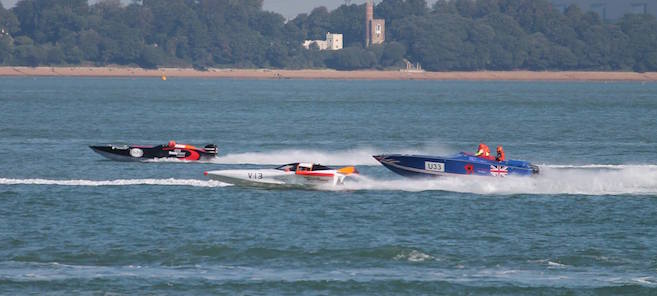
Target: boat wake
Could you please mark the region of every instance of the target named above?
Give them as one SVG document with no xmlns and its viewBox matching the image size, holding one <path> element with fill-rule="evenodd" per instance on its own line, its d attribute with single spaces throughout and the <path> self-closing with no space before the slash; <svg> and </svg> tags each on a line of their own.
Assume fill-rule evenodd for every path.
<svg viewBox="0 0 657 296">
<path fill-rule="evenodd" d="M 283 150 L 264 152 L 250 152 L 230 154 L 209 160 L 203 160 L 193 161 L 171 158 L 149 159 L 142 162 L 161 163 L 186 163 L 219 164 L 243 164 L 266 165 L 279 165 L 289 163 L 299 162 L 320 163 L 326 165 L 353 165 L 374 166 L 380 164 L 372 157 L 377 151 L 373 149 L 356 149 L 336 152 L 309 150 Z"/>
<path fill-rule="evenodd" d="M 507 177 L 501 178 L 477 176 L 446 176 L 429 179 L 410 179 L 398 176 L 388 177 L 363 175 L 351 177 L 345 181 L 343 186 L 324 185 L 314 189 L 330 191 L 405 191 L 409 192 L 432 191 L 440 191 L 489 195 L 514 195 L 518 194 L 563 195 L 589 195 L 593 196 L 610 195 L 657 195 L 657 165 L 591 165 L 579 166 L 543 165 L 539 176 L 531 177 Z M 37 178 L 27 179 L 0 178 L 0 185 L 43 185 L 66 186 L 137 186 L 141 185 L 160 186 L 184 186 L 212 188 L 230 186 L 229 184 L 211 180 L 183 179 L 135 179 L 93 180 L 73 179 L 69 180 L 41 179 Z"/>
<path fill-rule="evenodd" d="M 84 180 L 80 179 L 74 180 L 65 180 L 43 179 L 18 179 L 0 178 L 0 185 L 46 185 L 69 186 L 89 186 L 93 187 L 98 186 L 124 186 L 147 185 L 174 186 L 210 187 L 220 187 L 229 186 L 229 184 L 211 180 L 179 179 L 169 178 L 171 179 L 128 179 L 106 180 Z"/>
<path fill-rule="evenodd" d="M 393 258 L 397 261 L 408 261 L 414 263 L 401 268 L 355 267 L 336 267 L 329 265 L 320 269 L 299 265 L 288 268 L 283 267 L 237 266 L 202 264 L 177 266 L 163 265 L 92 265 L 67 264 L 56 262 L 31 262 L 9 261 L 0 262 L 0 278 L 4 282 L 37 285 L 42 282 L 109 281 L 121 281 L 125 279 L 131 281 L 149 280 L 156 283 L 164 282 L 168 285 L 187 285 L 193 287 L 197 281 L 204 282 L 232 283 L 237 281 L 246 285 L 252 283 L 261 286 L 270 282 L 277 283 L 284 282 L 288 285 L 302 285 L 327 283 L 353 283 L 356 275 L 362 282 L 403 281 L 412 283 L 425 282 L 452 283 L 456 285 L 498 287 L 501 283 L 526 287 L 540 287 L 553 286 L 575 288 L 611 287 L 613 291 L 619 291 L 617 287 L 628 286 L 633 292 L 638 287 L 654 288 L 657 284 L 657 277 L 649 273 L 632 271 L 619 273 L 614 270 L 600 270 L 593 268 L 581 267 L 574 269 L 568 266 L 548 261 L 546 270 L 544 260 L 540 260 L 525 268 L 517 268 L 501 265 L 494 267 L 441 266 L 425 265 L 421 262 L 438 260 L 427 254 L 414 250 L 407 254 L 401 254 Z"/>
<path fill-rule="evenodd" d="M 458 175 L 427 179 L 408 179 L 400 177 L 393 179 L 377 179 L 361 176 L 355 182 L 345 183 L 344 187 L 337 190 L 392 190 L 416 192 L 421 191 L 444 191 L 491 195 L 539 194 L 546 195 L 657 195 L 657 165 L 598 165 L 576 166 L 554 166 L 546 165 L 541 167 L 540 175 L 533 177 L 507 177 L 501 178 L 477 176 L 462 176 Z"/>
<path fill-rule="evenodd" d="M 253 152 L 229 154 L 217 158 L 211 162 L 219 164 L 248 164 L 271 165 L 282 164 L 296 162 L 305 162 L 320 163 L 326 165 L 349 165 L 372 166 L 381 166 L 372 156 L 382 153 L 381 149 L 369 148 L 356 148 L 347 150 L 335 151 L 309 150 L 297 150 L 291 149 L 263 152 Z M 439 147 L 429 148 L 418 150 L 402 150 L 397 152 L 405 154 L 450 154 L 447 149 Z"/>
</svg>

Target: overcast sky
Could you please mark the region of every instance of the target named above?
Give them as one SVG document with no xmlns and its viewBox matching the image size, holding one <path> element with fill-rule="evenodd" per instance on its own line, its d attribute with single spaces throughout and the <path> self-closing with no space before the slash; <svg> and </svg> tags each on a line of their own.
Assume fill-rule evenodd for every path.
<svg viewBox="0 0 657 296">
<path fill-rule="evenodd" d="M 346 2 L 343 0 L 264 0 L 264 9 L 266 10 L 278 12 L 287 18 L 294 18 L 297 14 L 310 12 L 314 7 L 324 6 L 331 10 L 336 8 Z M 361 4 L 366 2 L 366 0 L 351 0 L 351 4 Z"/>
<path fill-rule="evenodd" d="M 0 1 L 3 5 L 4 8 L 8 8 L 13 7 L 13 5 L 18 1 L 16 0 L 0 0 Z"/>
</svg>

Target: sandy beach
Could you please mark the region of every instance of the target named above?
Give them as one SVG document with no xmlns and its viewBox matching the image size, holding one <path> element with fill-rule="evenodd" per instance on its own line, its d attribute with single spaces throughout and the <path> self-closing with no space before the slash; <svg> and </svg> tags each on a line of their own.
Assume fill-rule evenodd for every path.
<svg viewBox="0 0 657 296">
<path fill-rule="evenodd" d="M 561 71 L 557 72 L 547 71 L 542 72 L 534 71 L 484 71 L 462 72 L 420 72 L 367 70 L 357 71 L 317 70 L 287 70 L 265 69 L 210 69 L 205 71 L 183 68 L 171 68 L 149 69 L 122 67 L 0 67 L 0 76 L 32 76 L 51 77 L 55 76 L 74 77 L 149 77 L 160 78 L 164 75 L 168 78 L 184 77 L 189 78 L 223 78 L 246 79 L 333 79 L 392 80 L 475 80 L 490 81 L 497 80 L 520 81 L 657 81 L 657 72 L 638 73 L 634 72 L 599 72 L 577 71 Z"/>
</svg>

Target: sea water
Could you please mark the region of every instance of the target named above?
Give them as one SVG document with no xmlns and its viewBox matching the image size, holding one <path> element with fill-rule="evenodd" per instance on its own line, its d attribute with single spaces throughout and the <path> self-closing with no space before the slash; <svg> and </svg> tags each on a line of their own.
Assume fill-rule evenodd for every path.
<svg viewBox="0 0 657 296">
<path fill-rule="evenodd" d="M 0 78 L 0 294 L 305 294 L 309 295 L 456 294 L 480 295 L 501 294 L 656 294 L 657 284 L 657 84 L 633 82 L 515 82 L 172 79 L 49 78 Z M 370 155 L 385 153 L 413 153 L 444 156 L 462 151 L 473 152 L 480 141 L 494 148 L 503 144 L 508 158 L 530 161 L 542 167 L 540 176 L 533 178 L 448 177 L 426 180 L 405 179 L 380 166 Z M 298 161 L 335 165 L 356 165 L 362 176 L 338 188 L 322 187 L 315 190 L 267 190 L 239 187 L 205 179 L 204 170 L 268 167 Z M 202 146 L 213 142 L 219 146 L 219 159 L 205 163 L 173 162 L 129 163 L 107 160 L 87 147 L 94 144 L 163 144 L 170 140 Z"/>
</svg>

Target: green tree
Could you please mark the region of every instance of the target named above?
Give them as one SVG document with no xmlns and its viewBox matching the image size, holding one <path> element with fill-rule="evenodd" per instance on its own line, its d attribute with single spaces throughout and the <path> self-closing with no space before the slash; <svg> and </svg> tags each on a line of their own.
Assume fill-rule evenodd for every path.
<svg viewBox="0 0 657 296">
<path fill-rule="evenodd" d="M 385 49 L 384 47 L 383 55 L 380 63 L 384 66 L 392 66 L 397 64 L 401 64 L 404 58 L 406 53 L 406 49 L 405 45 L 399 42 L 393 41 L 385 44 Z"/>
<path fill-rule="evenodd" d="M 289 57 L 288 48 L 282 44 L 276 42 L 271 44 L 267 50 L 266 57 L 270 65 L 277 68 L 284 68 L 288 65 L 288 61 Z"/>
<path fill-rule="evenodd" d="M 102 37 L 95 31 L 90 29 L 80 32 L 79 37 L 79 49 L 83 52 L 83 56 L 85 60 L 90 60 L 94 61 L 99 59 L 100 53 L 100 49 L 99 47 L 102 41 Z"/>
<path fill-rule="evenodd" d="M 505 70 L 518 69 L 524 64 L 527 57 L 528 38 L 526 33 L 512 17 L 499 13 L 493 13 L 485 17 L 482 21 L 495 31 L 490 50 L 490 63 L 487 69 L 500 70 Z"/>
<path fill-rule="evenodd" d="M 628 35 L 629 44 L 635 63 L 633 67 L 635 71 L 643 72 L 646 71 L 653 71 L 657 70 L 657 20 L 654 16 L 646 14 L 640 15 L 625 15 L 620 22 L 620 26 L 623 32 Z"/>
<path fill-rule="evenodd" d="M 364 34 L 364 5 L 343 5 L 332 11 L 320 6 L 287 22 L 277 13 L 262 11 L 262 0 L 145 0 L 123 5 L 120 0 L 97 0 L 90 6 L 86 0 L 21 0 L 10 10 L 0 7 L 0 64 L 45 65 L 90 63 L 104 65 L 111 63 L 146 67 L 169 66 L 193 66 L 197 68 L 222 67 L 331 68 L 350 70 L 399 66 L 404 58 L 421 63 L 427 70 L 452 70 L 571 69 L 652 71 L 657 69 L 657 21 L 652 15 L 629 15 L 616 22 L 604 22 L 595 13 L 583 11 L 576 6 L 568 7 L 563 13 L 553 8 L 549 0 L 438 0 L 429 8 L 426 0 L 382 0 L 375 8 L 376 17 L 386 19 L 386 44 L 365 49 L 360 47 Z M 327 32 L 343 33 L 345 50 L 336 52 L 303 49 L 301 45 L 305 39 L 324 39 Z"/>
<path fill-rule="evenodd" d="M 35 67 L 46 61 L 44 51 L 39 47 L 35 45 L 31 44 L 21 45 L 15 46 L 13 57 L 13 64 L 24 66 L 28 66 Z"/>
<path fill-rule="evenodd" d="M 313 40 L 322 40 L 326 38 L 326 33 L 330 31 L 330 25 L 331 27 L 330 18 L 330 14 L 324 6 L 313 9 L 308 17 L 307 22 L 307 38 Z"/>
<path fill-rule="evenodd" d="M 256 17 L 250 19 L 250 26 L 253 30 L 258 32 L 262 35 L 270 39 L 274 39 L 279 40 L 283 38 L 284 17 L 279 14 L 271 12 L 258 12 Z"/>
<path fill-rule="evenodd" d="M 43 51 L 46 59 L 42 62 L 44 62 L 48 65 L 59 65 L 63 63 L 64 59 L 64 54 L 60 48 L 55 46 L 50 45 L 46 45 L 43 47 Z"/>
<path fill-rule="evenodd" d="M 13 10 L 14 13 L 20 21 L 20 32 L 30 37 L 39 43 L 48 42 L 56 42 L 58 38 L 64 37 L 70 32 L 76 32 L 82 29 L 85 25 L 86 16 L 89 8 L 86 0 L 73 0 L 61 1 L 39 0 L 22 0 L 17 3 Z"/>
<path fill-rule="evenodd" d="M 376 65 L 376 57 L 375 53 L 366 50 L 359 47 L 349 47 L 339 51 L 335 52 L 331 58 L 327 60 L 327 66 L 340 70 L 348 70 L 367 69 L 371 68 Z"/>
<path fill-rule="evenodd" d="M 19 24 L 18 20 L 14 14 L 10 11 L 5 9 L 0 2 L 0 32 L 4 32 L 4 34 L 15 34 L 19 29 Z"/>
<path fill-rule="evenodd" d="M 364 38 L 365 30 L 364 23 L 363 23 L 365 12 L 365 6 L 352 4 L 353 5 L 342 5 L 330 13 L 329 20 L 329 31 L 343 34 L 344 42 L 345 47 L 363 44 L 362 43 Z"/>
<path fill-rule="evenodd" d="M 383 18 L 389 22 L 400 19 L 412 16 L 421 16 L 427 14 L 429 10 L 426 0 L 382 0 L 375 8 L 375 13 L 378 18 Z"/>
<path fill-rule="evenodd" d="M 160 63 L 162 63 L 164 56 L 163 52 L 158 48 L 154 46 L 144 46 L 138 59 L 137 62 L 138 65 L 144 68 L 151 69 L 156 69 Z"/>
<path fill-rule="evenodd" d="M 8 64 L 11 59 L 12 55 L 13 47 L 13 40 L 10 39 L 10 37 L 0 37 L 0 64 Z"/>
</svg>

